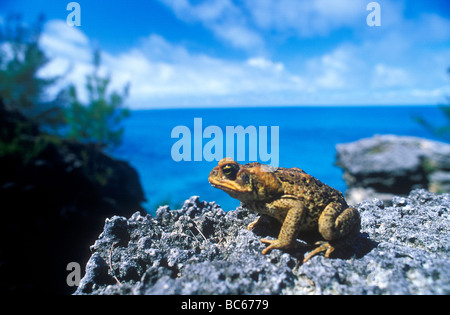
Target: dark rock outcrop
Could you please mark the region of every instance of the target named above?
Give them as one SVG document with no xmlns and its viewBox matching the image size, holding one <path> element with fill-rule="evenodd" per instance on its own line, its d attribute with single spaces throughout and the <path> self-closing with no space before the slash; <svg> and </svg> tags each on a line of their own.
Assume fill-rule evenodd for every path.
<svg viewBox="0 0 450 315">
<path fill-rule="evenodd" d="M 413 189 L 423 188 L 435 192 L 450 192 L 450 144 L 414 137 L 387 135 L 380 135 L 372 138 L 361 139 L 355 142 L 336 145 L 337 153 L 336 164 L 344 169 L 344 179 L 347 185 L 346 197 L 349 202 L 353 204 L 376 197 L 389 202 L 395 194 L 405 196 Z"/>
<path fill-rule="evenodd" d="M 246 226 L 257 216 L 240 207 L 225 213 L 217 204 L 200 201 L 198 197 L 190 197 L 179 210 L 170 210 L 167 206 L 158 208 L 155 218 L 134 213 L 129 219 L 118 216 L 107 219 L 102 233 L 91 248 L 92 254 L 76 294 L 450 294 L 450 223 L 449 218 L 450 194 L 439 195 L 422 190 L 415 190 L 407 197 L 394 197 L 392 207 L 386 207 L 381 200 L 366 201 L 357 206 L 362 218 L 362 227 L 360 235 L 353 247 L 328 260 L 319 254 L 303 265 L 301 261 L 308 248 L 286 251 L 274 250 L 266 255 L 260 254 L 265 245 L 260 242 L 261 236 L 276 236 L 277 231 L 272 220 L 268 218 L 265 227 L 260 225 L 253 231 L 247 231 Z"/>
<path fill-rule="evenodd" d="M 128 216 L 142 209 L 140 204 L 145 199 L 137 172 L 126 162 L 113 159 L 94 146 L 67 140 L 41 133 L 38 127 L 17 112 L 7 110 L 0 105 L 0 123 L 1 127 L 0 142 L 0 197 L 2 213 L 2 227 L 0 231 L 0 292 L 71 293 L 75 290 L 67 286 L 66 281 L 67 272 L 66 267 L 69 262 L 86 262 L 89 257 L 88 247 L 95 239 L 102 227 L 105 218 L 117 214 Z"/>
</svg>

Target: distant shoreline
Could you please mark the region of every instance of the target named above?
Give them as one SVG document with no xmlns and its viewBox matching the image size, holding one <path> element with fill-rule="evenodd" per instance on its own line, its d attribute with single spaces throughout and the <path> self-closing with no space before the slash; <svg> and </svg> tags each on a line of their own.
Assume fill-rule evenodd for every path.
<svg viewBox="0 0 450 315">
<path fill-rule="evenodd" d="M 406 108 L 410 107 L 415 108 L 422 108 L 420 107 L 429 108 L 438 108 L 440 104 L 394 104 L 379 104 L 375 105 L 371 104 L 366 105 L 358 104 L 340 104 L 334 105 L 328 104 L 306 105 L 298 105 L 292 104 L 294 105 L 228 105 L 210 106 L 212 105 L 185 106 L 181 105 L 177 106 L 158 107 L 158 106 L 153 107 L 141 108 L 130 108 L 131 111 L 148 111 L 171 110 L 203 110 L 246 109 L 278 109 L 309 108 L 377 108 Z"/>
</svg>

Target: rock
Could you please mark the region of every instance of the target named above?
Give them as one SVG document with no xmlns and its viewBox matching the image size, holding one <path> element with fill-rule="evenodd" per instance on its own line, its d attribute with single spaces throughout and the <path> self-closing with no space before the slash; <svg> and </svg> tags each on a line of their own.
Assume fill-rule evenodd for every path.
<svg viewBox="0 0 450 315">
<path fill-rule="evenodd" d="M 346 197 L 349 203 L 355 204 L 372 197 L 379 198 L 387 202 L 395 195 L 406 195 L 413 189 L 422 188 L 439 193 L 450 192 L 450 145 L 443 143 L 420 138 L 412 137 L 388 135 L 379 135 L 374 137 L 360 140 L 352 143 L 340 144 L 336 146 L 337 152 L 336 164 L 344 169 L 344 179 L 347 185 Z"/>
<path fill-rule="evenodd" d="M 254 231 L 247 231 L 246 225 L 255 219 L 256 215 L 241 207 L 225 213 L 216 203 L 200 201 L 199 197 L 190 197 L 179 210 L 171 210 L 166 206 L 159 208 L 155 218 L 136 213 L 128 219 L 116 216 L 106 221 L 104 230 L 91 248 L 92 256 L 86 268 L 86 272 L 75 294 L 307 294 L 450 294 L 450 223 L 449 218 L 450 194 L 439 195 L 423 190 L 414 190 L 408 197 L 395 197 L 390 208 L 380 200 L 366 201 L 357 206 L 362 218 L 362 226 L 360 235 L 353 247 L 329 259 L 319 255 L 302 264 L 302 258 L 312 248 L 302 248 L 288 251 L 274 250 L 263 256 L 260 251 L 267 246 L 259 241 L 261 237 L 276 237 L 279 227 L 272 219 L 265 217 L 267 224 L 258 226 Z M 104 277 L 106 272 L 109 276 L 109 280 Z"/>
<path fill-rule="evenodd" d="M 450 192 L 450 172 L 442 171 L 435 171 L 429 175 L 429 189 L 430 191 L 439 192 Z"/>
</svg>

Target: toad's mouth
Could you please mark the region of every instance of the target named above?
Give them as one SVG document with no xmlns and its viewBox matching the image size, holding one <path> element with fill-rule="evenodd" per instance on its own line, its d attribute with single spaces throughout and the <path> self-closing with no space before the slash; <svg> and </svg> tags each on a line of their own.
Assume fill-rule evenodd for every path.
<svg viewBox="0 0 450 315">
<path fill-rule="evenodd" d="M 211 185 L 215 188 L 217 188 L 222 190 L 228 193 L 234 194 L 239 193 L 247 193 L 250 191 L 249 190 L 242 187 L 236 183 L 231 181 L 226 183 L 220 182 L 214 179 L 209 178 L 209 181 Z"/>
</svg>

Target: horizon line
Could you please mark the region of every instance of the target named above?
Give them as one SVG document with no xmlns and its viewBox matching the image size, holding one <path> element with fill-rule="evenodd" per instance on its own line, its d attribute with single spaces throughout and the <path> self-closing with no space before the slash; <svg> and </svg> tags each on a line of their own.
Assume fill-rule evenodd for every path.
<svg viewBox="0 0 450 315">
<path fill-rule="evenodd" d="M 429 107 L 450 106 L 450 104 L 316 104 L 312 105 L 302 104 L 296 104 L 288 105 L 285 104 L 281 105 L 230 105 L 204 106 L 200 105 L 188 106 L 177 105 L 173 106 L 167 106 L 145 107 L 140 108 L 124 107 L 132 111 L 147 110 L 162 110 L 205 109 L 233 109 L 246 108 L 250 109 L 252 108 L 256 109 L 293 108 L 324 108 L 355 107 Z"/>
</svg>

